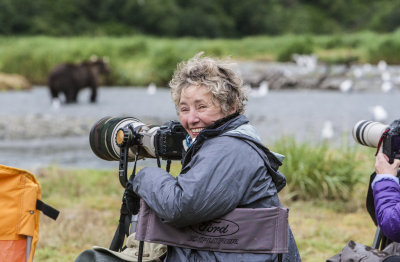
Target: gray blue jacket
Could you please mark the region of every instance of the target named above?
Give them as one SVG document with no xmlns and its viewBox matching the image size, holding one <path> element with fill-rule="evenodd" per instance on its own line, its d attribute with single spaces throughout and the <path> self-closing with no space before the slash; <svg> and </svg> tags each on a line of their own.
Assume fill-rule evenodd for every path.
<svg viewBox="0 0 400 262">
<path fill-rule="evenodd" d="M 190 225 L 220 217 L 236 208 L 256 208 L 281 206 L 277 192 L 285 186 L 286 180 L 283 174 L 277 170 L 281 162 L 275 155 L 262 145 L 254 129 L 244 115 L 236 115 L 224 120 L 202 131 L 188 150 L 182 162 L 182 169 L 180 174 L 176 179 L 163 169 L 152 167 L 143 168 L 136 176 L 133 182 L 133 189 L 158 215 L 164 222 L 179 227 Z M 240 261 L 278 261 L 276 254 L 230 253 L 205 251 L 181 248 L 169 246 L 166 261 L 227 261 L 231 262 Z M 289 231 L 289 253 L 283 255 L 283 261 L 290 262 L 301 261 L 296 244 L 290 229 Z"/>
</svg>

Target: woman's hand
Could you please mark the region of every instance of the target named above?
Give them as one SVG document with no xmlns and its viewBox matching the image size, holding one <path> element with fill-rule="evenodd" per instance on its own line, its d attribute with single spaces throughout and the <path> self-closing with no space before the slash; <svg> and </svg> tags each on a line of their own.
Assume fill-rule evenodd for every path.
<svg viewBox="0 0 400 262">
<path fill-rule="evenodd" d="M 386 155 L 382 153 L 378 153 L 376 157 L 375 168 L 376 173 L 379 174 L 389 174 L 395 176 L 397 176 L 397 172 L 400 165 L 400 160 L 398 159 L 394 159 L 393 164 L 391 164 L 389 163 L 389 159 Z"/>
</svg>

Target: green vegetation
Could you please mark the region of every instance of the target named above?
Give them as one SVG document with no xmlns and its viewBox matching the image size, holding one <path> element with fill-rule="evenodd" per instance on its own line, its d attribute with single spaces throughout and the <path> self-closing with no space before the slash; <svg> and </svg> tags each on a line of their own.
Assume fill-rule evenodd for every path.
<svg viewBox="0 0 400 262">
<path fill-rule="evenodd" d="M 351 199 L 358 185 L 367 183 L 367 174 L 373 169 L 374 159 L 374 153 L 369 148 L 361 147 L 350 147 L 346 145 L 342 145 L 338 147 L 334 147 L 327 143 L 321 143 L 317 144 L 309 142 L 297 142 L 293 137 L 288 137 L 276 141 L 273 150 L 286 156 L 282 166 L 280 169 L 286 176 L 288 181 L 287 189 L 291 199 L 296 200 L 300 199 L 305 200 L 319 199 L 347 201 Z"/>
<path fill-rule="evenodd" d="M 400 24 L 400 2 L 391 0 L 369 1 L 357 0 L 345 1 L 289 0 L 283 1 L 243 0 L 149 0 L 59 0 L 55 2 L 51 0 L 1 0 L 0 7 L 2 16 L 0 22 L 0 35 L 34 35 L 43 34 L 57 36 L 88 35 L 102 36 L 107 35 L 121 36 L 141 33 L 145 34 L 172 37 L 188 36 L 214 38 L 226 37 L 233 38 L 258 35 L 280 35 L 289 33 L 300 34 L 326 34 L 352 32 L 363 30 L 373 30 L 377 32 L 393 32 Z"/>
<path fill-rule="evenodd" d="M 363 147 L 335 146 L 329 144 L 315 145 L 308 143 L 297 143 L 291 138 L 281 138 L 270 149 L 285 154 L 286 158 L 280 170 L 287 176 L 287 187 L 279 194 L 284 205 L 290 208 L 290 222 L 304 262 L 320 262 L 336 254 L 351 240 L 368 245 L 372 244 L 375 228 L 364 206 L 369 176 L 373 168 L 374 152 Z M 118 224 L 119 212 L 123 190 L 119 182 L 116 162 L 116 170 L 76 170 L 62 169 L 53 166 L 38 171 L 36 175 L 42 187 L 42 199 L 61 211 L 58 221 L 53 221 L 44 216 L 41 217 L 40 239 L 37 247 L 35 259 L 42 262 L 72 262 L 84 249 L 90 249 L 93 245 L 108 247 Z M 171 170 L 172 175 L 179 175 L 180 167 L 179 161 L 174 161 Z"/>
<path fill-rule="evenodd" d="M 293 53 L 305 54 L 316 53 L 320 61 L 330 63 L 340 63 L 357 60 L 362 63 L 377 63 L 380 59 L 384 59 L 393 64 L 400 64 L 400 52 L 396 51 L 400 49 L 400 31 L 390 34 L 380 34 L 369 32 L 365 32 L 327 36 L 323 35 L 309 35 L 305 36 L 287 35 L 272 37 L 267 36 L 249 37 L 238 39 L 166 38 L 160 38 L 145 36 L 117 37 L 81 37 L 61 38 L 44 36 L 28 37 L 0 37 L 0 71 L 25 76 L 31 83 L 45 85 L 47 76 L 52 67 L 61 62 L 78 62 L 89 59 L 93 55 L 108 57 L 113 71 L 104 84 L 111 86 L 147 86 L 151 81 L 160 86 L 166 86 L 178 61 L 192 57 L 202 50 L 208 55 L 226 58 L 230 56 L 234 60 L 290 61 Z"/>
</svg>

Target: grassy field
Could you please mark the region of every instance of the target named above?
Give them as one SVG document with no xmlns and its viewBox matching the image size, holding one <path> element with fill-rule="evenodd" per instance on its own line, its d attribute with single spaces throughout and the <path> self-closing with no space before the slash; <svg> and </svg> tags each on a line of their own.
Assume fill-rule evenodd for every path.
<svg viewBox="0 0 400 262">
<path fill-rule="evenodd" d="M 42 186 L 42 196 L 45 201 L 59 209 L 61 213 L 57 221 L 53 221 L 45 216 L 41 217 L 40 239 L 36 250 L 36 261 L 47 262 L 72 262 L 84 249 L 90 249 L 93 245 L 108 247 L 118 224 L 119 212 L 123 190 L 118 179 L 116 162 L 116 170 L 77 170 L 61 169 L 55 166 L 50 167 L 37 171 L 36 175 Z M 361 168 L 356 172 L 351 167 L 347 176 L 361 176 L 359 180 L 353 179 L 355 184 L 351 187 L 351 191 L 344 197 L 323 194 L 315 196 L 306 192 L 302 194 L 296 191 L 302 191 L 301 187 L 294 186 L 297 182 L 288 176 L 288 186 L 279 194 L 284 205 L 290 208 L 289 216 L 290 224 L 296 239 L 303 261 L 308 262 L 318 262 L 323 261 L 339 252 L 346 244 L 350 240 L 368 245 L 372 244 L 375 231 L 375 227 L 365 208 L 365 200 L 367 189 L 367 182 L 373 166 L 373 153 L 360 147 L 353 152 L 357 159 L 356 163 L 344 164 Z M 343 148 L 328 147 L 322 154 L 319 147 L 308 145 L 308 151 L 309 157 L 304 158 L 303 165 L 307 166 L 313 157 L 314 151 L 326 157 L 318 158 L 324 166 L 332 164 L 329 155 L 343 153 Z M 331 173 L 326 175 L 332 178 L 345 167 L 339 164 L 330 166 Z M 301 147 L 304 152 L 304 145 L 298 143 L 292 146 L 292 158 L 296 158 L 296 153 Z M 175 175 L 179 173 L 180 165 L 174 162 L 171 173 Z M 305 169 L 304 173 L 298 172 L 299 176 L 306 180 L 309 169 Z M 339 182 L 333 185 L 340 187 L 343 185 Z M 275 147 L 283 147 L 278 143 Z M 315 172 L 320 172 L 317 166 Z M 322 192 L 325 190 L 320 186 Z M 285 171 L 290 172 L 290 168 Z M 291 152 L 282 152 L 286 154 Z"/>
<path fill-rule="evenodd" d="M 160 86 L 166 86 L 178 62 L 188 59 L 203 50 L 206 55 L 226 58 L 231 56 L 232 60 L 291 61 L 291 54 L 316 54 L 320 62 L 329 63 L 343 63 L 347 61 L 376 64 L 379 60 L 384 59 L 390 64 L 400 64 L 400 30 L 391 34 L 380 34 L 369 32 L 361 32 L 349 34 L 331 35 L 293 35 L 248 37 L 239 39 L 168 38 L 159 38 L 147 36 L 115 37 L 52 37 L 45 36 L 23 37 L 0 37 L 0 71 L 7 73 L 13 73 L 25 76 L 32 84 L 46 84 L 47 75 L 56 64 L 64 62 L 78 62 L 89 59 L 93 55 L 109 57 L 112 72 L 105 85 L 112 86 L 118 85 L 147 86 L 151 81 Z"/>
</svg>

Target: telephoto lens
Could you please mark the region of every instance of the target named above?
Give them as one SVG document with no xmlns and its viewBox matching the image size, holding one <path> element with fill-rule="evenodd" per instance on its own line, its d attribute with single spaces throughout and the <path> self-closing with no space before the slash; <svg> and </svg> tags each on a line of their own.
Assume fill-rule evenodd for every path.
<svg viewBox="0 0 400 262">
<path fill-rule="evenodd" d="M 360 120 L 362 121 L 357 122 L 353 128 L 352 133 L 354 140 L 358 143 L 362 145 L 363 145 L 376 148 L 382 135 L 389 126 L 378 122 L 364 120 Z"/>
<path fill-rule="evenodd" d="M 120 149 L 118 145 L 116 140 L 118 131 L 122 128 L 132 125 L 134 127 L 142 126 L 144 125 L 139 119 L 132 117 L 104 117 L 96 122 L 93 126 L 90 131 L 89 140 L 92 151 L 94 152 L 96 156 L 104 160 L 113 161 L 118 161 L 120 158 Z M 135 157 L 134 153 L 129 149 L 128 161 L 134 161 Z"/>
</svg>

